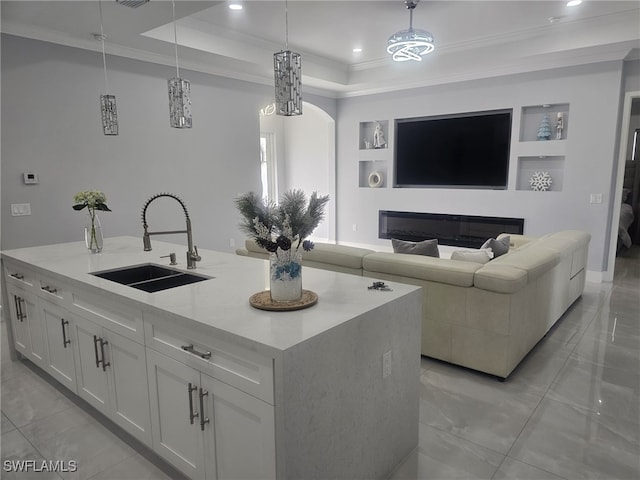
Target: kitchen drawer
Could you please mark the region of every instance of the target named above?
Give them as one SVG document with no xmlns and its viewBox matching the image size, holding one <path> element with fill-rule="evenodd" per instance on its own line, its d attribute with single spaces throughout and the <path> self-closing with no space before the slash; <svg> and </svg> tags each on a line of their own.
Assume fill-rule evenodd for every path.
<svg viewBox="0 0 640 480">
<path fill-rule="evenodd" d="M 273 366 L 273 360 L 258 353 L 236 345 L 210 337 L 205 338 L 198 334 L 190 334 L 187 330 L 174 326 L 168 326 L 145 317 L 144 329 L 146 346 L 155 350 L 241 390 L 270 404 L 274 405 Z"/>
<path fill-rule="evenodd" d="M 76 291 L 70 293 L 71 297 L 70 308 L 73 312 L 93 322 L 140 344 L 144 344 L 144 335 L 142 310 L 121 303 L 116 296 L 110 298 L 107 294 L 97 295 L 84 290 L 76 289 Z"/>
<path fill-rule="evenodd" d="M 69 297 L 69 290 L 66 284 L 59 280 L 43 275 L 37 275 L 35 284 L 37 288 L 36 292 L 41 297 L 49 301 L 64 307 L 64 300 Z"/>
<path fill-rule="evenodd" d="M 36 276 L 34 272 L 14 262 L 3 260 L 5 273 L 8 284 L 16 285 L 29 290 L 34 288 L 36 284 Z"/>
</svg>

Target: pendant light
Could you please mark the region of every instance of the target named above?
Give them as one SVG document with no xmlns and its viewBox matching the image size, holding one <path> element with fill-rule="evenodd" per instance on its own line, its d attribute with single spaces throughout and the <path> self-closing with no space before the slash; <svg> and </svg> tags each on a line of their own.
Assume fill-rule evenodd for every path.
<svg viewBox="0 0 640 480">
<path fill-rule="evenodd" d="M 293 116 L 302 114 L 301 75 L 301 59 L 300 54 L 292 52 L 288 48 L 288 2 L 285 0 L 285 49 L 274 54 L 274 72 L 275 94 L 276 114 L 284 116 Z"/>
<path fill-rule="evenodd" d="M 408 29 L 399 31 L 392 35 L 388 40 L 387 52 L 392 55 L 393 60 L 399 62 L 412 60 L 415 61 L 422 61 L 422 56 L 433 52 L 435 48 L 434 39 L 431 33 L 421 29 L 413 29 L 413 11 L 420 0 L 405 0 L 405 6 L 410 12 L 410 23 Z"/>
<path fill-rule="evenodd" d="M 102 7 L 101 0 L 99 0 L 100 34 L 94 34 L 94 38 L 101 41 L 101 45 L 105 84 L 105 94 L 100 94 L 100 105 L 102 126 L 104 135 L 118 135 L 118 124 L 116 102 L 116 96 L 109 94 L 105 48 L 105 37 L 103 23 Z"/>
<path fill-rule="evenodd" d="M 192 128 L 191 100 L 190 95 L 190 81 L 180 78 L 178 58 L 178 53 L 177 32 L 175 12 L 175 0 L 172 0 L 173 23 L 174 29 L 174 40 L 176 68 L 176 76 L 168 80 L 169 107 L 170 111 L 170 126 L 174 128 Z"/>
</svg>

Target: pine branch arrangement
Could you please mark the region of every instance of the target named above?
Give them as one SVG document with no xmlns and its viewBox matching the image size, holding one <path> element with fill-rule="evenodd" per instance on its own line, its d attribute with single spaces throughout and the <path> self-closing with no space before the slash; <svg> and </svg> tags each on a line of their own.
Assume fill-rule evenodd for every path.
<svg viewBox="0 0 640 480">
<path fill-rule="evenodd" d="M 253 237 L 258 245 L 270 252 L 276 252 L 280 249 L 286 251 L 293 248 L 297 250 L 301 246 L 308 251 L 314 247 L 313 242 L 306 239 L 324 218 L 324 210 L 329 199 L 329 195 L 319 196 L 316 191 L 312 193 L 308 201 L 303 191 L 299 189 L 293 189 L 283 194 L 278 205 L 272 202 L 266 202 L 252 191 L 236 198 L 236 205 L 242 217 L 241 230 Z"/>
</svg>

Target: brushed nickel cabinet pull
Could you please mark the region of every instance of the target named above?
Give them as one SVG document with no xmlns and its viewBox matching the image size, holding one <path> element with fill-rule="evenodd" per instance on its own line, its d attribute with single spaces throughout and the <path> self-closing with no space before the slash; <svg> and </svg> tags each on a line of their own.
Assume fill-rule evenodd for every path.
<svg viewBox="0 0 640 480">
<path fill-rule="evenodd" d="M 208 391 L 204 390 L 201 387 L 199 392 L 200 408 L 200 412 L 202 413 L 200 422 L 201 430 L 204 431 L 205 424 L 210 423 L 209 417 L 205 418 L 204 415 L 204 400 L 203 400 L 205 396 L 208 396 Z"/>
<path fill-rule="evenodd" d="M 20 298 L 20 297 L 14 295 L 14 301 L 16 313 L 16 319 L 20 321 L 21 322 L 23 322 L 23 315 L 21 311 Z"/>
<path fill-rule="evenodd" d="M 57 293 L 57 289 L 49 286 L 42 286 L 41 289 L 51 294 L 53 294 Z"/>
<path fill-rule="evenodd" d="M 189 406 L 189 412 L 190 424 L 194 424 L 194 418 L 198 417 L 199 413 L 198 412 L 194 412 L 193 407 L 193 403 L 192 392 L 196 390 L 197 390 L 198 387 L 189 382 L 188 386 Z"/>
<path fill-rule="evenodd" d="M 67 339 L 66 334 L 65 325 L 69 325 L 69 321 L 64 319 L 65 318 L 61 318 L 61 324 L 63 340 L 63 345 L 66 350 L 68 344 L 72 343 L 70 339 Z"/>
<path fill-rule="evenodd" d="M 188 345 L 182 345 L 181 348 L 186 351 L 193 354 L 197 355 L 204 359 L 210 359 L 212 354 L 210 353 L 212 352 L 200 352 L 194 349 L 193 343 Z"/>
<path fill-rule="evenodd" d="M 19 309 L 18 317 L 21 322 L 28 318 L 27 317 L 27 316 L 24 309 L 23 311 L 24 299 L 21 297 L 16 297 L 17 299 L 18 311 Z"/>
<path fill-rule="evenodd" d="M 93 336 L 94 342 L 94 349 L 96 364 L 96 368 L 99 368 L 100 366 L 101 361 L 99 360 L 98 353 L 98 345 L 97 345 L 99 340 L 97 336 L 95 335 Z"/>
<path fill-rule="evenodd" d="M 109 344 L 109 341 L 104 341 L 101 337 L 100 339 L 100 347 L 102 359 L 101 362 L 103 371 L 106 371 L 106 367 L 110 366 L 110 362 L 105 362 L 105 357 L 104 346 Z"/>
</svg>

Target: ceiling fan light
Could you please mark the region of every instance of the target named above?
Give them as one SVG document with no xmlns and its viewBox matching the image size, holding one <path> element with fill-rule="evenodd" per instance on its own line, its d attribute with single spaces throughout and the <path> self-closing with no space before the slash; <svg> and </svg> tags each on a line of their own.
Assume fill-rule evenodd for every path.
<svg viewBox="0 0 640 480">
<path fill-rule="evenodd" d="M 391 55 L 393 60 L 400 62 L 412 60 L 415 61 L 421 61 L 423 56 L 433 52 L 435 48 L 434 39 L 431 33 L 425 30 L 413 28 L 413 11 L 420 0 L 405 0 L 405 5 L 410 14 L 409 28 L 395 33 L 388 39 L 387 46 L 387 52 Z"/>
<path fill-rule="evenodd" d="M 423 56 L 433 52 L 435 48 L 434 39 L 431 33 L 424 30 L 411 28 L 399 31 L 395 33 L 388 39 L 387 46 L 387 52 L 392 55 L 392 59 L 399 62 L 412 60 L 417 61 L 421 61 Z"/>
</svg>

